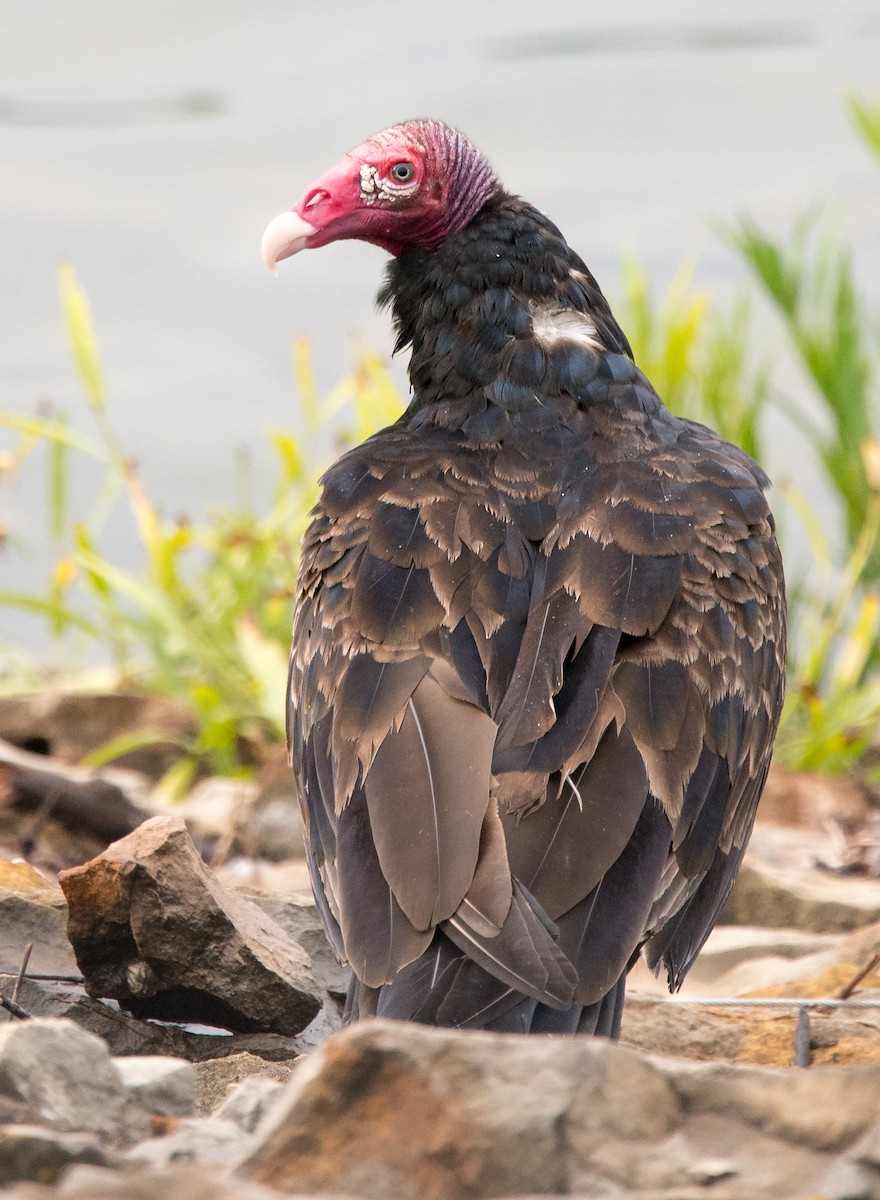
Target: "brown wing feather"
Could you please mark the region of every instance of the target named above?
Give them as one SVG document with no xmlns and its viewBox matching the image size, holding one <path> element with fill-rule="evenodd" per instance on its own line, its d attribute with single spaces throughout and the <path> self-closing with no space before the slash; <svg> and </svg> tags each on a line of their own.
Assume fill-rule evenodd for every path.
<svg viewBox="0 0 880 1200">
<path fill-rule="evenodd" d="M 401 720 L 383 741 L 365 778 L 364 789 L 368 804 L 372 834 L 382 871 L 403 911 L 417 929 L 427 930 L 455 913 L 473 883 L 479 855 L 480 837 L 489 797 L 490 767 L 495 735 L 494 722 L 472 706 L 449 696 L 433 678 L 424 677 L 407 700 Z"/>
<path fill-rule="evenodd" d="M 582 450 L 557 457 L 541 442 L 475 451 L 463 436 L 423 427 L 416 438 L 395 426 L 343 460 L 332 471 L 305 544 L 291 665 L 291 747 L 325 919 L 368 991 L 398 977 L 385 999 L 363 1001 L 377 1011 L 474 1024 L 478 1007 L 500 1013 L 518 993 L 556 1007 L 600 1000 L 647 938 L 650 962 L 663 963 L 677 983 L 713 924 L 748 836 L 769 758 L 781 697 L 785 631 L 782 574 L 760 476 L 747 458 L 701 428 L 679 423 L 645 456 L 645 430 L 581 413 L 570 416 Z"/>
</svg>

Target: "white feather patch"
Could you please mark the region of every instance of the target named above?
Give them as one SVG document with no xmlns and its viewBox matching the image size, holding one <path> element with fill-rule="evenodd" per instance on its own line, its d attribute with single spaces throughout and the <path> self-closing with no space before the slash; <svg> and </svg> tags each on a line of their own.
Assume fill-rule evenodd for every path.
<svg viewBox="0 0 880 1200">
<path fill-rule="evenodd" d="M 547 305 L 535 305 L 531 311 L 534 337 L 549 350 L 561 342 L 572 342 L 592 351 L 601 351 L 605 349 L 598 335 L 597 329 L 587 315 L 571 310 L 563 309 Z"/>
</svg>

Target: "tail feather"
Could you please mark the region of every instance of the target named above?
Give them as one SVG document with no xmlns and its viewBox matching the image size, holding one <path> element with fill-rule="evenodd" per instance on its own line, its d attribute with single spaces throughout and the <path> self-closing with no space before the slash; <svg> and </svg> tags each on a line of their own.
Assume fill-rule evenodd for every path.
<svg viewBox="0 0 880 1200">
<path fill-rule="evenodd" d="M 481 1029 L 485 1031 L 516 1033 L 590 1033 L 615 1039 L 619 1036 L 625 984 L 625 974 L 615 983 L 606 996 L 586 1007 L 575 1001 L 564 1008 L 541 1002 L 487 972 L 438 929 L 431 947 L 418 960 L 401 970 L 391 983 L 371 989 L 353 977 L 347 1000 L 344 1021 L 348 1022 L 373 1016 L 445 1027 Z"/>
</svg>

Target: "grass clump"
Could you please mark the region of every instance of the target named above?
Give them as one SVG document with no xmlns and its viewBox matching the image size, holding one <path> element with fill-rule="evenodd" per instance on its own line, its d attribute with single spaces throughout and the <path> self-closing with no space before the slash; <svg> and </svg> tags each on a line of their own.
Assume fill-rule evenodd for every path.
<svg viewBox="0 0 880 1200">
<path fill-rule="evenodd" d="M 200 766 L 220 774 L 238 774 L 258 764 L 266 747 L 284 735 L 287 656 L 300 541 L 318 490 L 316 441 L 320 426 L 331 420 L 342 426 L 339 443 L 358 441 L 398 416 L 402 406 L 386 368 L 374 354 L 362 353 L 354 370 L 326 397 L 317 396 L 307 343 L 296 340 L 292 358 L 307 429 L 303 439 L 278 430 L 267 435 L 275 463 L 274 493 L 266 510 L 258 513 L 245 501 L 200 520 L 165 518 L 117 436 L 107 404 L 102 366 L 87 299 L 70 267 L 62 267 L 59 276 L 65 323 L 77 371 L 97 428 L 96 438 L 74 431 L 63 414 L 26 418 L 0 413 L 0 423 L 19 435 L 8 462 L 17 466 L 41 443 L 48 447 L 49 532 L 56 556 L 45 594 L 0 593 L 0 602 L 44 617 L 56 643 L 73 633 L 108 650 L 122 686 L 142 687 L 176 699 L 193 712 L 198 731 L 168 790 L 184 790 Z M 112 561 L 101 551 L 101 532 L 119 502 L 128 508 L 144 566 L 133 572 Z M 68 508 L 70 454 L 86 455 L 102 475 L 98 500 L 84 520 L 72 517 Z M 166 736 L 148 730 L 107 746 L 94 760 L 106 759 Z"/>
</svg>

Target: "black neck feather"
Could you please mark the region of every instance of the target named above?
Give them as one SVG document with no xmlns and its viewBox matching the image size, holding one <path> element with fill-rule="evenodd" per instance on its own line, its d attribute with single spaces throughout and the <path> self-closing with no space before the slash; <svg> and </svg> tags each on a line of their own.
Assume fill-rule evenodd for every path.
<svg viewBox="0 0 880 1200">
<path fill-rule="evenodd" d="M 571 397 L 583 404 L 590 402 L 583 389 L 595 375 L 598 355 L 632 356 L 630 346 L 591 273 L 549 219 L 520 199 L 499 191 L 464 229 L 449 236 L 435 252 L 409 251 L 390 262 L 378 303 L 390 306 L 397 334 L 396 350 L 413 347 L 409 371 L 414 394 L 410 413 L 431 406 L 473 408 L 474 399 L 500 407 L 510 415 L 543 405 L 555 395 Z M 537 320 L 562 325 L 561 337 L 538 337 Z M 595 346 L 586 345 L 583 334 L 593 328 Z"/>
</svg>

